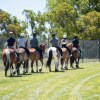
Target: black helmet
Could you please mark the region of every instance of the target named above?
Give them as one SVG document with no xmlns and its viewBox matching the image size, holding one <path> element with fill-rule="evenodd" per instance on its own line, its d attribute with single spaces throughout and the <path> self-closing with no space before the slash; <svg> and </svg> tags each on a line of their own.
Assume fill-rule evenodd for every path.
<svg viewBox="0 0 100 100">
<path fill-rule="evenodd" d="M 79 36 L 74 36 L 75 39 L 79 38 L 77 37 Z"/>
<path fill-rule="evenodd" d="M 36 33 L 33 33 L 33 36 L 36 37 Z"/>
<path fill-rule="evenodd" d="M 55 33 L 54 34 L 53 32 L 52 37 L 55 37 Z"/>
</svg>

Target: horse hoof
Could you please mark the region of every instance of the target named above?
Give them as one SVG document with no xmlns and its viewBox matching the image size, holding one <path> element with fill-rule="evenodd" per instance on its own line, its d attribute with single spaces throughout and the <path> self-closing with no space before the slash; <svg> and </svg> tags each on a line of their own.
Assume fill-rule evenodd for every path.
<svg viewBox="0 0 100 100">
<path fill-rule="evenodd" d="M 64 70 L 64 68 L 61 68 L 61 70 Z"/>
<path fill-rule="evenodd" d="M 34 71 L 31 71 L 31 73 L 34 73 Z"/>
<path fill-rule="evenodd" d="M 14 70 L 13 74 L 15 75 L 16 73 Z"/>
<path fill-rule="evenodd" d="M 66 71 L 67 70 L 69 69 L 65 67 Z"/>
<path fill-rule="evenodd" d="M 60 72 L 57 70 L 55 70 L 55 72 Z"/>
<path fill-rule="evenodd" d="M 43 69 L 39 69 L 39 72 L 43 71 L 41 70 Z"/>
</svg>

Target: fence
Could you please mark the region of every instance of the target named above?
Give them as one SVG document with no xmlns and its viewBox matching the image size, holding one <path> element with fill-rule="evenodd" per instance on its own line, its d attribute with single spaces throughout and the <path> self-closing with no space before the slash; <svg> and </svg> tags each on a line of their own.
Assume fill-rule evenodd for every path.
<svg viewBox="0 0 100 100">
<path fill-rule="evenodd" d="M 91 61 L 100 61 L 100 40 L 80 40 L 80 45 L 82 53 L 82 62 Z M 2 39 L 0 39 L 0 50 L 1 52 L 4 47 L 4 43 L 5 45 L 6 40 Z M 50 46 L 49 45 L 48 39 L 46 43 L 45 41 L 47 40 L 43 41 L 42 42 L 46 44 L 46 47 Z M 68 41 L 71 42 L 71 40 Z"/>
</svg>

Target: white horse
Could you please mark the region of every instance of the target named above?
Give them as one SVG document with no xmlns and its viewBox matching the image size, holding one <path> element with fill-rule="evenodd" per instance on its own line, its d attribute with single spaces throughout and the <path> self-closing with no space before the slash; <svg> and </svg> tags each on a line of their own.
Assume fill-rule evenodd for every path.
<svg viewBox="0 0 100 100">
<path fill-rule="evenodd" d="M 49 48 L 47 54 L 48 52 L 48 59 L 46 63 L 46 66 L 49 67 L 49 72 L 51 72 L 51 61 L 54 60 L 55 68 L 55 72 L 56 72 L 60 71 L 58 70 L 59 62 L 60 57 L 61 59 L 60 52 L 56 49 L 58 48 L 52 47 Z"/>
</svg>

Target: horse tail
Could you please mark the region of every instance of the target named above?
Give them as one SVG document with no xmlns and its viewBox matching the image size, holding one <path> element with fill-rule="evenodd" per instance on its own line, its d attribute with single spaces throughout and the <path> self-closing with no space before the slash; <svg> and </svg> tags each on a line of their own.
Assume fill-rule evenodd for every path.
<svg viewBox="0 0 100 100">
<path fill-rule="evenodd" d="M 7 66 L 9 67 L 10 61 L 10 51 L 5 50 L 7 62 Z"/>
<path fill-rule="evenodd" d="M 52 50 L 50 50 L 49 53 L 49 55 L 46 65 L 48 68 L 51 64 L 52 56 Z"/>
</svg>

